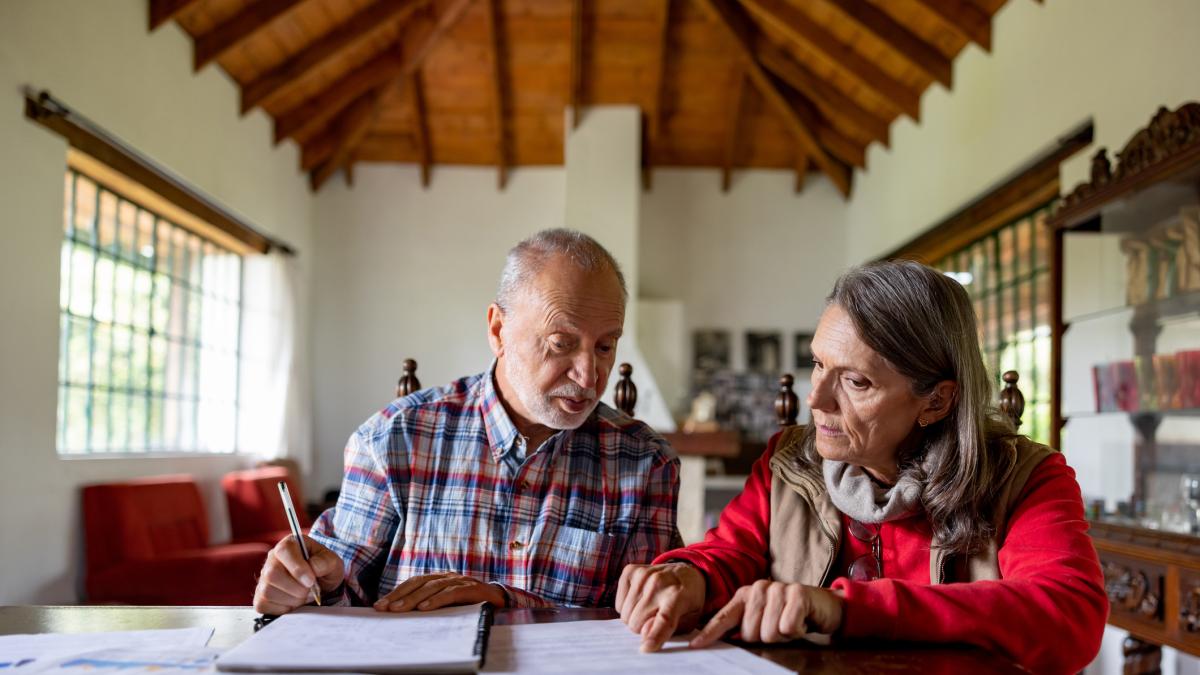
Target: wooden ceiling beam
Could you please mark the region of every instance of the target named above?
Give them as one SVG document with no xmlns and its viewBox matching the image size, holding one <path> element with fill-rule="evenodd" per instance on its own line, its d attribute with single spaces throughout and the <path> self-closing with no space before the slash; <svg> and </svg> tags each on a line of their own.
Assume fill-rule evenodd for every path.
<svg viewBox="0 0 1200 675">
<path fill-rule="evenodd" d="M 826 0 L 825 4 L 835 10 L 845 19 L 857 25 L 886 44 L 903 59 L 934 81 L 939 82 L 948 89 L 952 89 L 952 63 L 950 59 L 867 0 Z"/>
<path fill-rule="evenodd" d="M 920 92 L 914 91 L 893 78 L 849 46 L 840 42 L 825 29 L 811 20 L 803 11 L 783 0 L 741 0 L 742 4 L 762 21 L 791 40 L 822 54 L 829 63 L 851 78 L 859 85 L 871 91 L 884 103 L 918 122 L 920 114 Z"/>
<path fill-rule="evenodd" d="M 378 115 L 382 94 L 389 81 L 385 81 L 378 86 L 360 97 L 330 125 L 332 134 L 327 133 L 314 140 L 314 148 L 323 148 L 322 157 L 310 151 L 307 145 L 302 152 L 302 165 L 307 170 L 323 160 L 332 163 L 332 167 L 323 164 L 313 173 L 313 186 L 314 190 L 347 161 L 352 161 L 357 146 L 366 135 L 371 123 Z M 432 22 L 420 22 L 406 31 L 404 43 L 416 45 L 411 49 L 406 49 L 403 70 L 404 74 L 411 74 L 416 72 L 443 36 L 461 19 L 472 0 L 455 0 Z M 371 108 L 362 122 L 363 114 L 357 108 L 363 99 L 369 100 Z M 324 175 L 318 182 L 318 175 Z"/>
<path fill-rule="evenodd" d="M 668 53 L 668 42 L 671 0 L 660 0 L 655 31 L 657 37 L 652 74 L 651 97 L 646 112 L 646 135 L 642 147 L 643 187 L 648 190 L 652 185 L 653 153 L 662 135 L 663 113 L 666 85 L 666 61 Z"/>
<path fill-rule="evenodd" d="M 881 143 L 887 148 L 890 144 L 890 122 L 876 116 L 814 74 L 781 49 L 765 41 L 761 41 L 756 51 L 757 59 L 771 72 L 814 103 L 826 119 L 842 119 L 869 137 Z"/>
<path fill-rule="evenodd" d="M 413 136 L 416 142 L 420 165 L 422 187 L 428 187 L 431 182 L 432 156 L 426 114 L 423 85 L 419 71 L 410 73 L 408 83 L 411 96 L 414 131 Z"/>
<path fill-rule="evenodd" d="M 809 166 L 808 156 L 801 148 L 797 148 L 796 154 L 794 192 L 798 194 L 803 190 Z"/>
<path fill-rule="evenodd" d="M 241 107 L 243 114 L 267 102 L 320 67 L 363 40 L 384 26 L 405 19 L 429 0 L 379 0 L 367 8 L 357 13 L 347 21 L 306 47 L 294 56 L 246 85 L 242 88 Z"/>
<path fill-rule="evenodd" d="M 343 119 L 340 120 L 335 131 L 331 156 L 314 169 L 311 176 L 311 186 L 314 191 L 319 190 L 323 184 L 350 160 L 354 149 L 358 143 L 366 134 L 374 120 L 378 111 L 378 103 L 384 90 L 380 87 L 363 95 L 351 105 Z"/>
<path fill-rule="evenodd" d="M 274 123 L 274 142 L 278 143 L 289 138 L 304 139 L 322 127 L 325 123 L 364 93 L 390 80 L 400 77 L 405 71 L 405 59 L 399 49 L 388 49 L 347 75 L 339 78 L 333 85 L 277 117 Z"/>
<path fill-rule="evenodd" d="M 501 191 L 506 187 L 510 156 L 508 145 L 508 134 L 506 128 L 506 112 L 507 106 L 506 85 L 503 74 L 503 65 L 506 61 L 505 45 L 497 4 L 498 0 L 482 0 L 487 28 L 490 61 L 493 119 L 495 142 L 498 187 Z"/>
<path fill-rule="evenodd" d="M 569 82 L 568 103 L 571 107 L 571 129 L 577 128 L 582 117 L 582 103 L 583 93 L 585 12 L 584 0 L 571 0 L 570 68 Z"/>
<path fill-rule="evenodd" d="M 265 0 L 247 5 L 240 13 L 204 34 L 196 38 L 194 50 L 194 70 L 198 71 L 213 61 L 220 58 L 238 45 L 244 42 L 303 2 L 305 0 Z"/>
<path fill-rule="evenodd" d="M 403 48 L 385 50 L 352 72 L 340 78 L 330 87 L 276 118 L 274 136 L 276 144 L 288 138 L 308 139 L 333 117 L 365 92 L 396 78 L 418 71 L 425 58 L 442 34 L 458 21 L 469 4 L 469 0 L 458 0 L 437 22 L 423 16 L 410 23 L 401 45 L 418 44 L 417 48 L 409 50 L 406 58 Z"/>
<path fill-rule="evenodd" d="M 149 7 L 149 30 L 153 31 L 162 25 L 172 20 L 190 8 L 199 4 L 200 0 L 150 0 Z"/>
<path fill-rule="evenodd" d="M 723 158 L 721 187 L 723 192 L 728 192 L 732 185 L 732 171 L 737 159 L 737 154 L 742 114 L 744 108 L 745 84 L 747 76 L 744 70 L 739 70 L 733 90 L 730 92 L 726 123 L 726 134 Z"/>
<path fill-rule="evenodd" d="M 756 39 L 754 26 L 744 11 L 730 0 L 699 0 L 733 44 L 745 65 L 747 75 L 758 91 L 783 119 L 787 127 L 814 162 L 830 179 L 844 196 L 849 197 L 851 182 L 850 169 L 829 156 L 818 142 L 812 129 L 804 123 L 778 86 L 764 70 L 755 57 L 754 43 Z"/>
<path fill-rule="evenodd" d="M 841 161 L 856 168 L 865 169 L 866 164 L 865 149 L 860 145 L 850 140 L 830 127 L 819 127 L 817 134 L 818 139 L 831 155 Z"/>
<path fill-rule="evenodd" d="M 918 3 L 925 7 L 949 30 L 963 38 L 977 44 L 986 51 L 991 52 L 991 18 L 983 9 L 968 0 L 917 0 Z"/>
</svg>

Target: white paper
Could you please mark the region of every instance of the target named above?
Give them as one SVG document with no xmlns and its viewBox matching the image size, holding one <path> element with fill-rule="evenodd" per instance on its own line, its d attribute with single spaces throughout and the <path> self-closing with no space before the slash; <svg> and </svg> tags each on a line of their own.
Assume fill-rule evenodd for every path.
<svg viewBox="0 0 1200 675">
<path fill-rule="evenodd" d="M 689 649 L 684 638 L 670 640 L 657 653 L 640 653 L 641 638 L 617 619 L 602 621 L 588 621 L 494 626 L 491 631 L 484 672 L 521 674 L 614 672 L 659 674 L 669 672 L 691 675 L 784 674 L 792 671 L 729 644 L 719 643 L 704 649 Z"/>
<path fill-rule="evenodd" d="M 316 671 L 345 670 L 372 672 L 451 670 L 475 669 L 478 662 L 475 650 L 482 603 L 422 612 L 393 613 L 358 607 L 330 608 L 305 607 L 280 617 L 218 659 L 217 666 L 220 670 Z"/>
<path fill-rule="evenodd" d="M 205 647 L 213 632 L 213 627 L 194 627 L 190 628 L 109 632 L 0 635 L 0 672 L 11 669 L 25 672 L 39 666 L 42 661 L 61 658 L 107 648 L 161 647 L 167 645 L 183 648 Z"/>
<path fill-rule="evenodd" d="M 21 671 L 22 675 L 97 675 L 107 672 L 123 675 L 198 675 L 215 672 L 215 661 L 221 652 L 211 648 L 173 648 L 160 646 L 106 649 L 54 659 L 41 659 L 37 667 Z"/>
</svg>

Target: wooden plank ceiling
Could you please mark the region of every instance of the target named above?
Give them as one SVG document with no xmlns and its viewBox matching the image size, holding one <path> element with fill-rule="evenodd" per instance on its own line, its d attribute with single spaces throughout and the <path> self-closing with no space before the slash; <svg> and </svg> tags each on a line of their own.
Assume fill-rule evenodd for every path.
<svg viewBox="0 0 1200 675">
<path fill-rule="evenodd" d="M 314 191 L 340 170 L 351 180 L 356 162 L 399 162 L 420 165 L 422 183 L 428 185 L 436 165 L 495 165 L 502 189 L 512 167 L 563 164 L 564 106 L 574 106 L 576 123 L 592 104 L 636 104 L 644 111 L 643 178 L 648 188 L 655 166 L 719 168 L 725 190 L 738 168 L 782 168 L 795 171 L 798 192 L 810 170 L 822 173 L 849 197 L 854 169 L 865 167 L 866 148 L 875 141 L 888 146 L 890 124 L 902 114 L 919 122 L 921 93 L 934 83 L 952 87 L 952 61 L 969 42 L 991 49 L 991 18 L 1005 0 L 149 0 L 150 29 L 175 20 L 194 40 L 194 68 L 220 66 L 240 86 L 242 114 L 261 107 L 274 120 L 275 142 L 296 141 Z"/>
</svg>

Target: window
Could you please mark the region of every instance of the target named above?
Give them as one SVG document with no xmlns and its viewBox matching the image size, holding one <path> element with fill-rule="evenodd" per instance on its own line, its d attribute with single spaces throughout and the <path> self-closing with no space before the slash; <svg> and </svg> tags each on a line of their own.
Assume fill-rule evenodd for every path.
<svg viewBox="0 0 1200 675">
<path fill-rule="evenodd" d="M 72 168 L 66 173 L 64 235 L 61 259 L 59 388 L 57 445 L 59 454 L 191 452 L 233 452 L 236 446 L 243 257 L 164 218 L 87 175 Z"/>
<path fill-rule="evenodd" d="M 935 266 L 959 280 L 967 290 L 974 304 L 979 324 L 979 337 L 983 355 L 993 382 L 999 382 L 1002 372 L 1014 369 L 1020 376 L 1019 386 L 1026 400 L 1021 431 L 1037 442 L 1048 443 L 1050 438 L 1050 277 L 1049 272 L 1050 234 L 1045 223 L 1053 203 L 1044 205 L 1027 215 L 997 229 L 966 247 L 939 260 Z"/>
</svg>

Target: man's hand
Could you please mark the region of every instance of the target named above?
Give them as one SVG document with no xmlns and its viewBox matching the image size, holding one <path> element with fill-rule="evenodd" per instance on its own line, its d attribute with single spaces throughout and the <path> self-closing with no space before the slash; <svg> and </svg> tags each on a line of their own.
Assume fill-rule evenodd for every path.
<svg viewBox="0 0 1200 675">
<path fill-rule="evenodd" d="M 690 647 L 704 647 L 716 641 L 732 629 L 739 626 L 739 639 L 745 642 L 779 643 L 796 639 L 808 633 L 831 634 L 842 625 L 844 601 L 839 593 L 827 589 L 794 583 L 760 580 L 751 585 L 740 588 L 729 602 L 716 614 L 690 643 Z"/>
<path fill-rule="evenodd" d="M 430 610 L 452 605 L 472 604 L 486 601 L 497 607 L 506 607 L 506 596 L 502 588 L 471 577 L 453 573 L 433 573 L 409 578 L 375 603 L 374 608 L 379 611 L 399 612 L 413 610 Z"/>
<path fill-rule="evenodd" d="M 666 640 L 679 630 L 689 630 L 694 627 L 700 616 L 706 593 L 706 580 L 696 567 L 685 563 L 669 563 L 657 565 L 632 564 L 625 567 L 619 582 L 615 605 L 623 622 L 642 637 L 642 651 L 657 651 Z"/>
<path fill-rule="evenodd" d="M 344 577 L 344 563 L 335 553 L 310 538 L 305 536 L 307 550 L 310 554 L 310 561 L 306 562 L 294 537 L 289 535 L 280 541 L 268 554 L 255 590 L 253 605 L 257 612 L 269 614 L 283 614 L 309 603 L 312 596 L 311 590 L 315 580 L 323 592 L 333 591 L 342 584 Z"/>
</svg>

